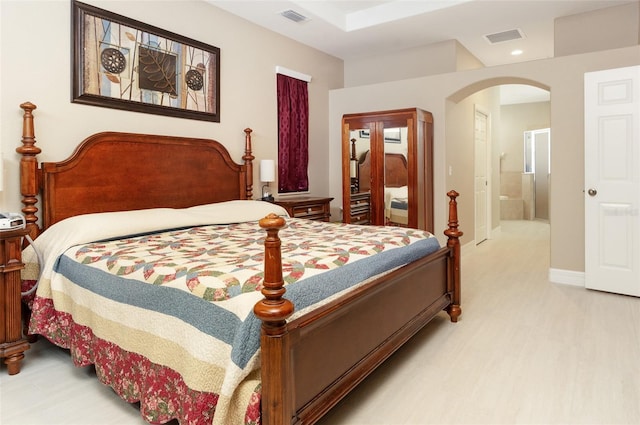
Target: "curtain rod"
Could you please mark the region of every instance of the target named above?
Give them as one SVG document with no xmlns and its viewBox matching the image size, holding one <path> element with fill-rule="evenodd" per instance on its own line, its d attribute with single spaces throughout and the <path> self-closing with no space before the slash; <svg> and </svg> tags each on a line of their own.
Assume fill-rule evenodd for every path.
<svg viewBox="0 0 640 425">
<path fill-rule="evenodd" d="M 276 65 L 275 70 L 277 74 L 281 74 L 307 82 L 311 82 L 312 78 L 311 76 L 297 71 L 291 70 L 287 68 L 281 66 L 277 66 Z"/>
</svg>

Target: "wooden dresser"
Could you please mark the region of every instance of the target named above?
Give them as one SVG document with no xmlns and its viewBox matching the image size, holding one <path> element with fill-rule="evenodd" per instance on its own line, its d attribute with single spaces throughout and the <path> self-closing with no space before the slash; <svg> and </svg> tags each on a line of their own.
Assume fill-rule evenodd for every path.
<svg viewBox="0 0 640 425">
<path fill-rule="evenodd" d="M 330 222 L 330 202 L 334 199 L 330 197 L 321 197 L 301 196 L 297 197 L 280 198 L 273 201 L 276 204 L 285 208 L 291 217 Z"/>
<path fill-rule="evenodd" d="M 21 271 L 24 266 L 21 259 L 22 238 L 27 234 L 26 229 L 0 231 L 0 358 L 3 358 L 10 376 L 19 373 L 24 351 L 30 348 L 29 342 L 22 336 L 21 315 Z"/>
<path fill-rule="evenodd" d="M 368 195 L 369 209 L 369 225 L 400 225 L 412 228 L 433 231 L 433 138 L 434 132 L 433 115 L 429 112 L 414 107 L 405 109 L 346 114 L 342 118 L 342 188 L 343 222 L 352 223 L 367 221 L 363 217 L 363 203 Z M 407 198 L 406 214 L 386 216 L 389 209 L 386 203 L 390 188 L 400 197 Z M 358 212 L 349 211 L 354 204 L 354 198 L 358 198 L 357 203 Z"/>
<path fill-rule="evenodd" d="M 371 223 L 371 196 L 370 192 L 359 192 L 357 193 L 351 193 L 350 202 L 350 223 L 355 224 L 367 225 Z"/>
</svg>

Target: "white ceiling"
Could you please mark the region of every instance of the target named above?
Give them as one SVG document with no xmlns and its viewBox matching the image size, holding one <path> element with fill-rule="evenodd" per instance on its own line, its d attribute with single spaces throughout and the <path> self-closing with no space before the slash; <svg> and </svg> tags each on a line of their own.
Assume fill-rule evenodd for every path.
<svg viewBox="0 0 640 425">
<path fill-rule="evenodd" d="M 381 0 L 377 1 L 353 0 L 298 0 L 282 1 L 260 0 L 204 0 L 222 9 L 276 32 L 344 60 L 422 46 L 454 39 L 459 42 L 486 66 L 493 66 L 554 57 L 554 20 L 559 17 L 581 13 L 631 2 L 639 0 Z M 518 30 L 525 36 L 521 39 L 491 44 L 484 36 L 514 29 Z M 297 23 L 281 16 L 281 12 L 291 10 L 309 18 L 302 22 Z M 524 52 L 517 57 L 510 54 L 515 49 L 520 49 Z"/>
<path fill-rule="evenodd" d="M 632 2 L 637 0 L 387 0 L 374 1 L 342 0 L 307 0 L 285 1 L 255 0 L 205 0 L 214 5 L 257 24 L 342 59 L 370 56 L 400 49 L 422 46 L 453 39 L 457 40 L 481 61 L 486 66 L 491 66 L 553 57 L 553 27 L 555 18 Z M 491 45 L 483 36 L 511 29 L 519 29 L 525 34 L 523 39 Z M 279 15 L 284 10 L 293 10 L 309 18 L 306 22 L 296 23 Z M 523 55 L 513 57 L 509 54 L 515 48 L 523 49 Z"/>
</svg>

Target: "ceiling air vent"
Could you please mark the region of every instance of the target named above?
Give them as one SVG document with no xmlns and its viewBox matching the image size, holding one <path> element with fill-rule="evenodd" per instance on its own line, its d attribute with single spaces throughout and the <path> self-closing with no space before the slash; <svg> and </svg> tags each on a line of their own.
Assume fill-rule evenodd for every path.
<svg viewBox="0 0 640 425">
<path fill-rule="evenodd" d="M 297 23 L 307 21 L 309 18 L 293 10 L 286 10 L 280 13 L 283 17 L 284 17 L 288 19 Z"/>
<path fill-rule="evenodd" d="M 517 29 L 514 29 L 505 31 L 486 35 L 484 37 L 488 42 L 492 44 L 505 42 L 508 41 L 520 39 L 524 38 L 524 35 L 521 30 Z"/>
</svg>

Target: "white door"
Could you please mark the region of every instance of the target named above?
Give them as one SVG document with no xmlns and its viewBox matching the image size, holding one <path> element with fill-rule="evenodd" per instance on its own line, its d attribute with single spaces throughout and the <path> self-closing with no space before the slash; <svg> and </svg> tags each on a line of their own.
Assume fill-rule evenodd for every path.
<svg viewBox="0 0 640 425">
<path fill-rule="evenodd" d="M 475 241 L 477 245 L 487 239 L 488 202 L 487 200 L 488 196 L 487 189 L 488 185 L 487 170 L 487 151 L 488 129 L 488 116 L 477 108 L 475 110 L 475 194 Z"/>
<path fill-rule="evenodd" d="M 640 201 L 640 66 L 585 73 L 585 284 L 587 288 L 636 296 L 640 296 Z"/>
</svg>

